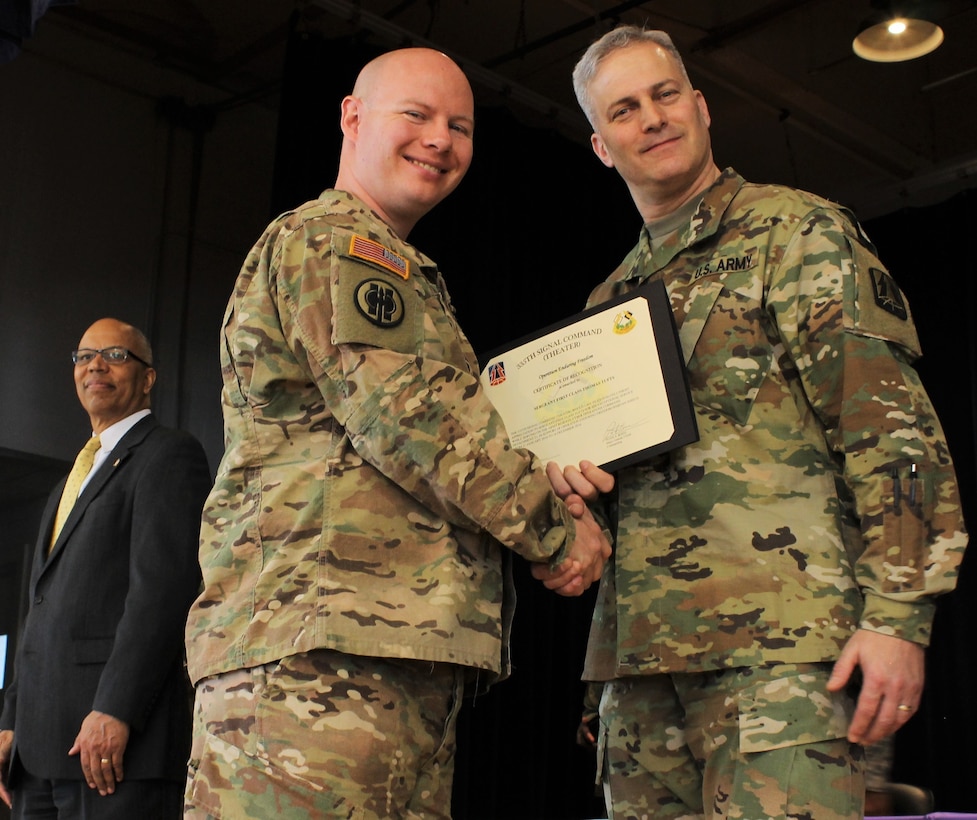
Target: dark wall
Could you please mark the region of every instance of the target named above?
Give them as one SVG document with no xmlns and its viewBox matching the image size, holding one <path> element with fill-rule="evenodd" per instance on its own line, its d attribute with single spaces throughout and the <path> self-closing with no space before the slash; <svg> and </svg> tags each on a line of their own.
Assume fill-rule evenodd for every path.
<svg viewBox="0 0 977 820">
<path fill-rule="evenodd" d="M 977 338 L 973 319 L 977 285 L 977 265 L 965 242 L 977 222 L 977 190 L 969 190 L 933 207 L 904 210 L 866 223 L 865 228 L 910 303 L 924 353 L 917 368 L 940 417 L 955 462 L 969 533 L 977 530 L 977 380 Z M 972 741 L 977 725 L 977 708 L 972 693 L 977 670 L 973 650 L 973 630 L 977 622 L 977 553 L 972 546 L 965 557 L 956 591 L 939 600 L 933 640 L 927 659 L 927 684 L 919 713 L 896 736 L 895 778 L 929 787 L 936 793 L 938 810 L 977 812 L 971 778 L 977 770 L 977 754 Z"/>
</svg>

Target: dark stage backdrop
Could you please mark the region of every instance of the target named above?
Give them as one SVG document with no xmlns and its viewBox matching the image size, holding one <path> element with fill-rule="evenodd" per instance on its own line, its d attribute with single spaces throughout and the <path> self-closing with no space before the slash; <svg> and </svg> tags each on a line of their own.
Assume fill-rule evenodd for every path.
<svg viewBox="0 0 977 820">
<path fill-rule="evenodd" d="M 943 203 L 925 208 L 908 209 L 865 223 L 865 228 L 891 272 L 909 299 L 924 353 L 917 368 L 941 418 L 955 463 L 969 533 L 977 532 L 977 359 L 977 336 L 973 319 L 977 295 L 977 264 L 966 239 L 977 226 L 977 189 L 969 189 Z M 977 799 L 972 782 L 977 772 L 977 703 L 973 695 L 977 673 L 974 629 L 977 624 L 977 547 L 971 546 L 964 560 L 957 589 L 939 601 L 932 645 L 927 656 L 927 684 L 920 712 L 897 734 L 895 775 L 899 779 L 933 789 L 939 810 L 977 812 Z"/>
<path fill-rule="evenodd" d="M 611 271 L 635 241 L 641 224 L 623 182 L 596 159 L 586 145 L 577 145 L 549 130 L 524 125 L 503 108 L 478 106 L 474 163 L 462 186 L 414 228 L 409 240 L 436 260 L 446 277 L 460 321 L 478 353 L 486 351 L 581 309 L 591 288 Z M 524 561 L 517 560 L 516 575 L 519 598 L 513 642 L 514 676 L 465 707 L 460 722 L 454 809 L 456 820 L 569 820 L 604 816 L 593 789 L 594 756 L 573 743 L 583 693 L 579 678 L 594 595 L 565 601 L 533 582 Z M 973 195 L 927 211 L 899 214 L 871 223 L 869 230 L 911 301 L 926 352 L 923 376 L 946 426 L 974 527 L 974 344 L 969 318 L 974 302 L 974 265 L 958 242 L 977 221 Z M 959 590 L 940 604 L 935 644 L 929 654 L 929 684 L 922 710 L 899 735 L 896 773 L 905 780 L 932 787 L 941 809 L 977 811 L 977 801 L 967 779 L 977 769 L 970 741 L 977 733 L 969 629 L 975 624 L 974 570 L 965 570 Z M 378 53 L 350 39 L 324 40 L 297 32 L 290 45 L 280 115 L 272 211 L 278 213 L 316 196 L 335 181 L 340 144 L 339 104 L 363 64 Z"/>
</svg>

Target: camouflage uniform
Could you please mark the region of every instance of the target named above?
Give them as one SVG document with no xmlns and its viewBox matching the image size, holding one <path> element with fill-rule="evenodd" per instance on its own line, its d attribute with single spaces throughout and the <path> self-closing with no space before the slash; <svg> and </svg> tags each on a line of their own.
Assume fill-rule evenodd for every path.
<svg viewBox="0 0 977 820">
<path fill-rule="evenodd" d="M 207 678 L 198 685 L 191 756 L 197 772 L 191 783 L 192 805 L 206 811 L 188 810 L 187 818 L 303 818 L 417 818 L 444 820 L 450 818 L 455 726 L 463 689 L 462 667 L 409 660 L 372 658 L 316 649 L 275 662 Z"/>
<path fill-rule="evenodd" d="M 502 423 L 479 387 L 477 360 L 454 318 L 442 277 L 432 261 L 404 242 L 356 197 L 331 190 L 273 222 L 252 250 L 240 274 L 224 319 L 221 353 L 226 450 L 203 514 L 200 551 L 204 588 L 190 613 L 187 630 L 188 669 L 194 682 L 324 648 L 360 656 L 422 660 L 478 670 L 482 683 L 508 674 L 507 635 L 513 600 L 503 573 L 502 546 L 536 562 L 559 556 L 575 530 L 566 506 L 552 494 L 541 463 L 525 451 L 511 448 Z"/>
<path fill-rule="evenodd" d="M 831 665 L 854 630 L 860 627 L 928 645 L 936 595 L 952 589 L 966 540 L 955 476 L 939 423 L 911 363 L 921 352 L 908 307 L 851 216 L 828 201 L 792 189 L 749 184 L 728 168 L 674 229 L 653 242 L 647 226 L 625 262 L 590 296 L 590 305 L 627 292 L 654 276 L 665 280 L 685 357 L 700 435 L 699 442 L 618 473 L 617 534 L 613 564 L 604 574 L 588 650 L 585 679 L 604 681 L 632 676 L 714 675 L 715 671 L 775 664 Z M 818 728 L 795 721 L 806 707 L 799 704 L 766 748 L 811 741 Z M 714 816 L 766 817 L 748 794 L 737 793 Z M 844 722 L 823 720 L 820 736 L 827 742 L 844 735 Z M 860 789 L 860 750 L 852 750 L 853 790 Z M 799 686 L 800 699 L 816 698 L 815 688 Z M 822 796 L 811 790 L 805 796 L 815 808 Z M 846 816 L 842 807 L 815 816 Z"/>
</svg>

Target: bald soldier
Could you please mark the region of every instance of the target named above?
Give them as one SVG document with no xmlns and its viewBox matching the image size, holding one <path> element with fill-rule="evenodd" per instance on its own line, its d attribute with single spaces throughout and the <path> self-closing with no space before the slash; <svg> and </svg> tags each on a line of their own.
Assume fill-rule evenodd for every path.
<svg viewBox="0 0 977 820">
<path fill-rule="evenodd" d="M 458 185 L 471 163 L 474 105 L 466 76 L 444 55 L 424 48 L 388 52 L 365 67 L 341 108 L 343 143 L 336 187 L 272 222 L 244 263 L 224 319 L 222 338 L 223 407 L 227 447 L 203 515 L 200 554 L 205 588 L 190 612 L 187 633 L 189 670 L 197 692 L 187 795 L 187 818 L 450 817 L 456 719 L 465 686 L 489 683 L 508 674 L 507 633 L 514 603 L 501 560 L 505 549 L 547 565 L 547 577 L 561 578 L 561 590 L 577 595 L 598 578 L 610 547 L 579 497 L 557 498 L 538 459 L 508 443 L 503 424 L 480 390 L 476 358 L 455 320 L 443 279 L 433 261 L 405 241 L 416 222 Z"/>
</svg>

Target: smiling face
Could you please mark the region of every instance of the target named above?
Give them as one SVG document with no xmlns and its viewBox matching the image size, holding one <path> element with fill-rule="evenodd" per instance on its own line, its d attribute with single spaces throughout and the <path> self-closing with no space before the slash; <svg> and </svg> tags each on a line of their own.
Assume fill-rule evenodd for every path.
<svg viewBox="0 0 977 820">
<path fill-rule="evenodd" d="M 640 41 L 614 51 L 602 59 L 588 88 L 593 107 L 595 133 L 592 137 L 593 150 L 605 165 L 616 168 L 626 182 L 645 222 L 670 212 L 706 188 L 720 173 L 713 162 L 709 132 L 710 119 L 706 103 L 700 92 L 693 89 L 674 57 L 658 44 Z"/>
<path fill-rule="evenodd" d="M 82 405 L 89 414 L 93 431 L 99 434 L 113 424 L 140 410 L 150 406 L 150 392 L 156 380 L 156 371 L 130 357 L 124 362 L 109 365 L 101 355 L 96 355 L 88 362 L 74 365 L 74 377 L 77 394 Z M 127 348 L 146 361 L 150 361 L 151 352 L 130 326 L 115 319 L 103 319 L 94 323 L 81 338 L 78 347 L 99 350 L 115 346 Z"/>
<path fill-rule="evenodd" d="M 390 225 L 404 239 L 419 219 L 455 189 L 470 166 L 473 151 L 474 105 L 471 89 L 462 71 L 446 56 L 430 49 L 406 49 L 385 54 L 363 69 L 352 94 L 343 101 L 341 124 L 345 139 L 336 187 L 359 196 Z"/>
</svg>

